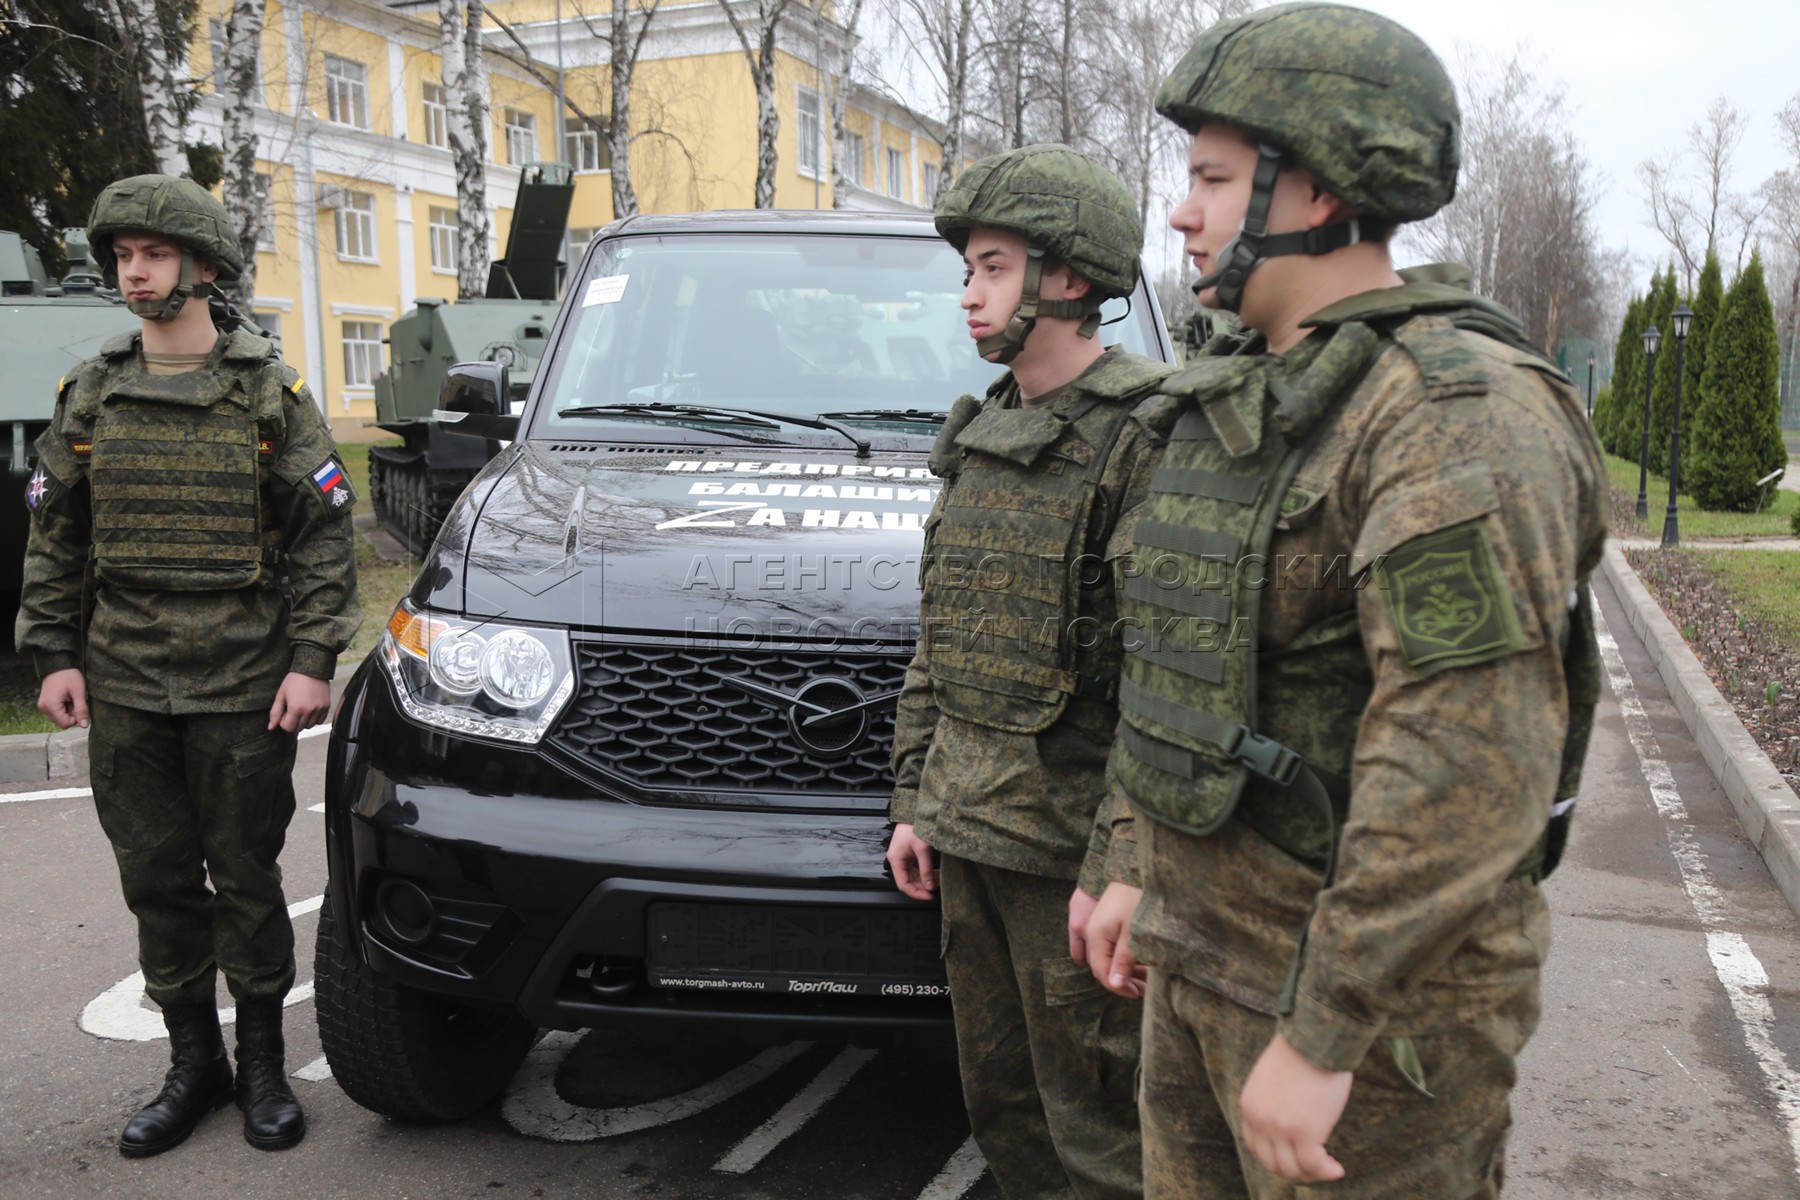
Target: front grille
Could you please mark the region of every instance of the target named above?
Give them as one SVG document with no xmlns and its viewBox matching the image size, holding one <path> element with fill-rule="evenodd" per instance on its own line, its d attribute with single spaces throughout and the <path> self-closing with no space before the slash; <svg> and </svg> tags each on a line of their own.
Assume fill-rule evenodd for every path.
<svg viewBox="0 0 1800 1200">
<path fill-rule="evenodd" d="M 885 796 L 893 787 L 889 764 L 894 732 L 894 706 L 891 700 L 866 710 L 866 726 L 859 721 L 800 730 L 781 700 L 727 683 L 733 678 L 790 695 L 807 688 L 807 699 L 834 711 L 850 704 L 857 692 L 869 699 L 899 690 L 912 647 L 881 652 L 625 643 L 609 640 L 576 643 L 577 693 L 546 741 L 594 772 L 651 791 L 788 794 L 851 797 Z"/>
</svg>

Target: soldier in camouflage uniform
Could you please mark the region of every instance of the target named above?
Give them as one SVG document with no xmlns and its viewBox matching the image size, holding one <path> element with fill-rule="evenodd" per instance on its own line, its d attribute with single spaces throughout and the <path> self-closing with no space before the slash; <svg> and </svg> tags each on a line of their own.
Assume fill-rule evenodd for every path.
<svg viewBox="0 0 1800 1200">
<path fill-rule="evenodd" d="M 1192 362 L 1150 407 L 1171 438 L 1123 563 L 1127 655 L 1112 764 L 1108 888 L 1089 925 L 1090 962 L 1112 988 L 1132 991 L 1137 957 L 1149 964 L 1141 1098 L 1148 1197 L 1491 1197 L 1501 1190 L 1516 1057 L 1536 1026 L 1549 916 L 1538 885 L 1559 852 L 1599 689 L 1588 579 L 1606 533 L 1606 475 L 1576 392 L 1501 308 L 1476 298 L 1453 269 L 1396 274 L 1385 244 L 1396 224 L 1429 216 L 1454 196 L 1460 125 L 1451 82 L 1426 46 L 1391 20 L 1337 4 L 1297 3 L 1262 10 L 1206 31 L 1160 88 L 1157 109 L 1190 133 L 1191 192 L 1171 215 L 1199 272 L 1200 301 L 1237 312 L 1255 340 Z"/>
<path fill-rule="evenodd" d="M 963 253 L 968 272 L 962 303 L 982 356 L 1010 366 L 981 402 L 964 395 L 950 414 L 932 455 L 931 468 L 946 480 L 928 524 L 922 582 L 923 632 L 898 705 L 890 862 L 901 891 L 923 900 L 941 883 L 946 955 L 967 1107 L 975 1137 L 1008 1200 L 1139 1196 L 1141 1168 L 1133 1084 L 1140 1007 L 1108 995 L 1071 954 L 1103 880 L 1076 882 L 1104 790 L 1104 763 L 1115 722 L 1119 651 L 1109 632 L 1116 610 L 1106 558 L 1119 515 L 1140 501 L 1151 474 L 1157 441 L 1130 413 L 1169 371 L 1164 364 L 1098 344 L 1100 304 L 1135 287 L 1143 235 L 1134 202 L 1115 176 L 1065 146 L 1030 146 L 984 160 L 961 175 L 937 207 L 936 228 Z"/>
<path fill-rule="evenodd" d="M 325 719 L 334 664 L 360 622 L 350 515 L 353 498 L 318 404 L 268 341 L 244 330 L 220 333 L 205 303 L 213 282 L 235 279 L 243 256 L 221 202 L 189 180 L 140 175 L 108 186 L 95 205 L 88 237 L 108 276 L 142 320 L 141 332 L 115 338 L 63 380 L 25 498 L 32 515 L 16 640 L 42 676 L 39 707 L 57 726 L 87 726 L 92 786 L 99 819 L 115 850 L 126 903 L 138 919 L 140 959 L 149 996 L 163 1009 L 173 1063 L 160 1094 L 124 1126 L 119 1149 L 128 1156 L 155 1155 L 182 1141 L 204 1114 L 236 1097 L 250 1144 L 276 1150 L 301 1140 L 305 1120 L 286 1081 L 280 1011 L 295 974 L 293 936 L 276 862 L 296 803 L 291 780 L 297 732 Z M 215 1000 L 215 976 L 221 969 L 237 1006 L 237 1071 L 226 1057 Z"/>
</svg>

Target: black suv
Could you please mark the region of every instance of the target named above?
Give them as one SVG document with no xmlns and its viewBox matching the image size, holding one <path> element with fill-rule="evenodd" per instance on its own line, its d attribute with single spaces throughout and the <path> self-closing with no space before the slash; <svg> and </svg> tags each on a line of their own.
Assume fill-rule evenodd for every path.
<svg viewBox="0 0 1800 1200">
<path fill-rule="evenodd" d="M 460 497 L 378 647 L 350 680 L 331 731 L 326 801 L 330 884 L 317 935 L 317 1002 L 323 1047 L 343 1090 L 363 1105 L 398 1118 L 451 1120 L 478 1108 L 502 1088 L 539 1029 L 707 1020 L 759 1026 L 769 1038 L 942 1036 L 949 1018 L 936 907 L 905 899 L 884 875 L 883 846 L 895 699 L 916 637 L 918 550 L 937 487 L 926 461 L 944 412 L 961 392 L 981 393 L 998 370 L 976 357 L 959 304 L 962 263 L 923 217 L 755 212 L 628 218 L 600 232 L 570 285 L 524 413 L 508 414 L 503 364 L 459 364 L 447 376 L 439 420 L 458 432 L 510 441 Z M 1104 340 L 1166 359 L 1171 352 L 1150 292 L 1110 303 Z"/>
</svg>

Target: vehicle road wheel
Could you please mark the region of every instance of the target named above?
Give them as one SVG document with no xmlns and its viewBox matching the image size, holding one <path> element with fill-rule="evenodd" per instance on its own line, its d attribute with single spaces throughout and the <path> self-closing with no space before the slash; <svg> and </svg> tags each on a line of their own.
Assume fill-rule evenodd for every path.
<svg viewBox="0 0 1800 1200">
<path fill-rule="evenodd" d="M 536 1027 L 516 1015 L 468 1008 L 396 984 L 370 969 L 338 935 L 329 893 L 319 914 L 315 963 L 316 1005 L 321 1042 L 334 1076 L 344 1092 L 363 1107 L 392 1118 L 423 1122 L 454 1121 L 473 1114 L 500 1093 L 535 1040 Z"/>
</svg>

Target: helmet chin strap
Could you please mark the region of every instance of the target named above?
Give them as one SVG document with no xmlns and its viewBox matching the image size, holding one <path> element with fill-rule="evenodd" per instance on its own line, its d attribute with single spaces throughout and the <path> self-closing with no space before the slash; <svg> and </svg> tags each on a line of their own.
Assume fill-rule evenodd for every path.
<svg viewBox="0 0 1800 1200">
<path fill-rule="evenodd" d="M 1000 332 L 977 339 L 977 352 L 983 359 L 1001 365 L 1009 365 L 1022 350 L 1039 317 L 1044 316 L 1082 321 L 1077 334 L 1092 339 L 1100 325 L 1100 308 L 1105 298 L 1091 294 L 1083 299 L 1046 300 L 1040 297 L 1045 250 L 1031 245 L 1027 250 L 1027 257 L 1019 307 Z"/>
<path fill-rule="evenodd" d="M 1296 254 L 1325 255 L 1363 240 L 1360 220 L 1355 218 L 1309 230 L 1270 235 L 1266 227 L 1276 182 L 1282 166 L 1282 151 L 1261 144 L 1246 216 L 1237 236 L 1227 243 L 1218 256 L 1219 269 L 1197 280 L 1191 287 L 1195 295 L 1209 288 L 1216 288 L 1217 308 L 1235 313 L 1240 311 L 1245 286 L 1252 271 L 1266 259 Z"/>
<path fill-rule="evenodd" d="M 127 307 L 133 314 L 146 319 L 161 321 L 170 321 L 176 318 L 191 297 L 211 295 L 212 285 L 198 279 L 196 256 L 184 245 L 181 252 L 181 268 L 179 280 L 168 297 L 162 300 L 127 300 Z"/>
</svg>

